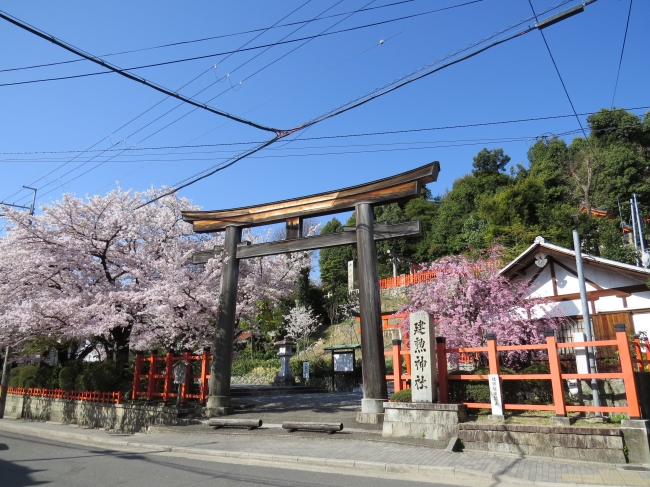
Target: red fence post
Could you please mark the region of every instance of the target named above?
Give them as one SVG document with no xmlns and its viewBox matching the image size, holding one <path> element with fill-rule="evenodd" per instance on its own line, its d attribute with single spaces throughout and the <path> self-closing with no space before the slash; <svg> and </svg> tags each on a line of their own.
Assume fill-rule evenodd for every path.
<svg viewBox="0 0 650 487">
<path fill-rule="evenodd" d="M 555 331 L 552 329 L 546 329 L 545 333 L 547 346 L 547 351 L 549 362 L 549 366 L 551 377 L 552 388 L 554 399 L 555 412 L 557 417 L 566 417 L 566 407 L 563 386 L 561 376 L 561 372 L 560 361 L 557 346 L 557 341 L 555 335 Z"/>
<path fill-rule="evenodd" d="M 393 372 L 394 392 L 398 392 L 402 390 L 402 380 L 401 353 L 400 355 L 401 347 L 401 340 L 395 338 L 392 342 L 392 350 Z"/>
<path fill-rule="evenodd" d="M 496 335 L 492 333 L 488 333 L 486 336 L 487 341 L 488 355 L 489 370 L 489 374 L 500 374 L 500 366 L 498 357 L 497 348 Z"/>
<path fill-rule="evenodd" d="M 134 371 L 134 379 L 131 400 L 137 400 L 139 392 L 140 379 L 141 371 L 141 366 L 143 357 L 143 353 L 140 351 L 136 352 Z"/>
<path fill-rule="evenodd" d="M 446 337 L 436 337 L 436 350 L 438 374 L 438 381 L 440 397 L 439 403 L 449 403 L 448 382 L 447 354 L 446 351 Z"/>
<path fill-rule="evenodd" d="M 147 401 L 151 401 L 153 399 L 153 395 L 155 386 L 155 374 L 157 366 L 156 362 L 157 358 L 157 351 L 152 351 L 149 359 L 150 363 L 150 367 L 148 375 L 147 400 Z"/>
<path fill-rule="evenodd" d="M 636 359 L 635 364 L 636 362 L 636 371 L 641 372 L 645 371 L 645 365 L 642 354 L 639 335 L 634 335 L 634 346 Z"/>
<path fill-rule="evenodd" d="M 210 348 L 206 346 L 203 350 L 201 371 L 201 375 L 200 400 L 199 398 L 201 404 L 205 404 L 206 398 L 208 394 L 208 388 L 207 377 L 209 368 L 208 367 L 209 362 L 210 358 Z"/>
<path fill-rule="evenodd" d="M 173 365 L 173 357 L 174 353 L 173 349 L 169 349 L 166 356 L 165 363 L 165 374 L 164 383 L 163 400 L 165 403 L 169 401 L 172 390 L 173 373 L 172 369 Z"/>
<path fill-rule="evenodd" d="M 616 338 L 618 345 L 619 355 L 628 405 L 628 412 L 630 419 L 641 419 L 639 404 L 635 381 L 634 372 L 628 339 L 625 329 L 625 324 L 615 324 Z"/>
</svg>

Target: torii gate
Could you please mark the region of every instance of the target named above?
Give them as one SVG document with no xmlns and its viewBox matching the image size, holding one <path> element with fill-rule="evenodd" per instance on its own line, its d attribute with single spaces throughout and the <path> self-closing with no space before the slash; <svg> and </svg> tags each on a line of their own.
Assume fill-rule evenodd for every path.
<svg viewBox="0 0 650 487">
<path fill-rule="evenodd" d="M 182 211 L 183 220 L 193 223 L 194 231 L 201 233 L 225 230 L 224 254 L 219 297 L 221 304 L 215 331 L 214 350 L 206 411 L 208 416 L 227 414 L 231 412 L 230 387 L 239 259 L 303 251 L 356 243 L 358 256 L 359 296 L 360 303 L 363 389 L 362 412 L 358 419 L 362 422 L 383 411 L 383 403 L 387 398 L 383 345 L 380 294 L 375 240 L 416 237 L 422 234 L 420 221 L 415 221 L 390 225 L 374 222 L 373 205 L 390 203 L 418 197 L 423 184 L 436 181 L 441 167 L 437 161 L 413 170 L 376 181 L 335 191 L 271 203 L 234 209 L 211 211 Z M 302 237 L 302 223 L 304 218 L 321 216 L 351 210 L 356 210 L 356 228 L 347 228 L 341 233 Z M 242 229 L 276 223 L 286 221 L 286 240 L 257 244 L 241 241 Z M 196 252 L 193 257 L 194 264 L 204 263 L 215 256 L 215 251 Z"/>
</svg>

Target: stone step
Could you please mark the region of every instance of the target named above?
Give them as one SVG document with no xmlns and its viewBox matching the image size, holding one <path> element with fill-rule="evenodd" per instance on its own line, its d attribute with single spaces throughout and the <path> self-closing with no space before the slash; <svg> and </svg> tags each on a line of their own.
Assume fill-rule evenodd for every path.
<svg viewBox="0 0 650 487">
<path fill-rule="evenodd" d="M 299 394 L 322 393 L 329 392 L 323 388 L 302 386 L 286 387 L 260 386 L 255 387 L 231 387 L 231 397 L 263 396 L 268 395 L 278 395 Z"/>
</svg>

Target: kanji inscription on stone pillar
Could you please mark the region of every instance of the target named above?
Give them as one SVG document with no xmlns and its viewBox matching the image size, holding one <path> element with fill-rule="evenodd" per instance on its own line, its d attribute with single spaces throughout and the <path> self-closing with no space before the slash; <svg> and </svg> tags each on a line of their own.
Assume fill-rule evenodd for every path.
<svg viewBox="0 0 650 487">
<path fill-rule="evenodd" d="M 435 336 L 433 316 L 424 311 L 413 313 L 410 314 L 410 331 L 411 369 L 411 388 L 412 402 L 417 403 L 433 403 L 437 400 L 436 373 Z"/>
</svg>

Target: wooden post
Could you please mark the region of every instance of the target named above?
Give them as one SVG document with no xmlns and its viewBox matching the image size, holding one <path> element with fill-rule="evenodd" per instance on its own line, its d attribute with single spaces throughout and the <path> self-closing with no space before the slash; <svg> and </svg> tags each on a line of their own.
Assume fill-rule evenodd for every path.
<svg viewBox="0 0 650 487">
<path fill-rule="evenodd" d="M 148 375 L 147 400 L 147 401 L 151 401 L 154 397 L 153 395 L 155 387 L 155 374 L 157 366 L 156 362 L 157 360 L 157 351 L 152 351 L 149 359 L 150 363 L 150 367 Z"/>
<path fill-rule="evenodd" d="M 203 348 L 201 375 L 200 403 L 204 404 L 207 396 L 208 390 L 207 378 L 208 374 L 208 364 L 210 360 L 210 347 Z"/>
<path fill-rule="evenodd" d="M 288 240 L 297 239 L 302 237 L 302 227 L 303 219 L 299 217 L 293 218 L 287 218 L 285 225 L 286 234 L 285 239 Z"/>
<path fill-rule="evenodd" d="M 242 227 L 226 226 L 223 256 L 219 302 L 219 308 L 215 333 L 213 358 L 212 362 L 209 389 L 210 393 L 206 406 L 207 417 L 230 413 L 231 406 L 230 387 L 235 319 L 239 266 L 239 261 L 236 257 L 237 244 L 241 241 Z"/>
<path fill-rule="evenodd" d="M 362 331 L 361 336 L 363 371 L 363 388 L 362 411 L 357 420 L 361 422 L 370 421 L 376 421 L 376 414 L 383 413 L 383 402 L 387 400 L 387 393 L 385 363 L 383 348 L 383 336 L 381 326 L 382 322 L 377 257 L 373 225 L 374 221 L 373 208 L 369 203 L 361 203 L 356 205 L 356 232 L 358 261 L 360 314 Z"/>
<path fill-rule="evenodd" d="M 141 369 L 143 354 L 141 351 L 136 352 L 134 371 L 134 380 L 132 394 L 131 400 L 137 400 L 139 392 L 140 381 Z"/>
<path fill-rule="evenodd" d="M 172 371 L 173 363 L 173 359 L 174 351 L 171 349 L 169 349 L 166 356 L 165 363 L 165 374 L 163 394 L 163 400 L 165 403 L 168 402 L 172 393 L 173 381 L 173 369 Z"/>
<path fill-rule="evenodd" d="M 615 324 L 616 339 L 618 343 L 619 356 L 628 406 L 628 413 L 631 419 L 641 419 L 641 415 L 640 411 L 632 361 L 628 339 L 625 329 L 625 324 Z"/>
<path fill-rule="evenodd" d="M 566 417 L 566 408 L 564 396 L 564 391 L 561 376 L 560 360 L 557 348 L 557 341 L 555 335 L 555 331 L 552 329 L 546 329 L 545 333 L 547 345 L 547 355 L 548 353 L 549 364 L 556 417 Z"/>
<path fill-rule="evenodd" d="M 398 392 L 402 390 L 402 382 L 401 375 L 402 377 L 401 366 L 401 340 L 395 338 L 392 342 L 393 379 L 394 385 L 394 392 Z"/>
<path fill-rule="evenodd" d="M 437 356 L 438 368 L 438 381 L 440 396 L 439 403 L 449 403 L 448 380 L 447 355 L 446 350 L 446 337 L 436 337 Z"/>
<path fill-rule="evenodd" d="M 10 370 L 9 363 L 9 358 L 12 352 L 12 349 L 10 345 L 8 345 L 5 352 L 5 356 L 2 373 L 2 378 L 0 382 L 0 386 L 2 389 L 0 393 L 0 419 L 4 418 L 5 406 L 6 404 L 7 392 L 9 381 Z"/>
</svg>

